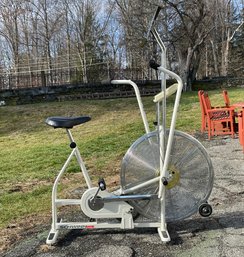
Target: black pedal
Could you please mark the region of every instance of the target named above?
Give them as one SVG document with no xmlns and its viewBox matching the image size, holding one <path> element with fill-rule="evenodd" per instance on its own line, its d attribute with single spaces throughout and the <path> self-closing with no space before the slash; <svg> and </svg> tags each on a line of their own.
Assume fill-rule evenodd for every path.
<svg viewBox="0 0 244 257">
<path fill-rule="evenodd" d="M 106 189 L 106 184 L 104 179 L 102 177 L 100 180 L 99 178 L 98 185 L 101 191 L 107 190 Z"/>
</svg>

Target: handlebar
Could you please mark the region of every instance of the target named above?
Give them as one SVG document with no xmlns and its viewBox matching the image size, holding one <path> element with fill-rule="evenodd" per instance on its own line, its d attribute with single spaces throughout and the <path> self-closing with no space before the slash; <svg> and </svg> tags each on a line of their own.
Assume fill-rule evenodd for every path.
<svg viewBox="0 0 244 257">
<path fill-rule="evenodd" d="M 176 92 L 176 91 L 181 93 L 183 87 L 183 83 L 181 78 L 176 74 L 173 72 L 169 70 L 168 70 L 162 66 L 158 65 L 155 60 L 150 60 L 149 62 L 149 66 L 153 69 L 158 70 L 164 73 L 177 80 L 177 83 L 173 85 L 166 89 L 166 93 L 165 91 L 166 97 L 167 97 L 171 95 Z M 164 92 L 160 92 L 162 93 L 157 94 L 154 99 L 154 102 L 158 102 L 162 100 L 164 97 Z M 177 98 L 181 97 L 179 93 Z M 177 101 L 178 103 L 178 98 Z"/>
</svg>

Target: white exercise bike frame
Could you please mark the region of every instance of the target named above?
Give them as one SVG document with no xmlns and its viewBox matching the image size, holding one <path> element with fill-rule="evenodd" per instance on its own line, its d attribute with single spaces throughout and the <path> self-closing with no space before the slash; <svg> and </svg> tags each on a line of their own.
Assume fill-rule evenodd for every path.
<svg viewBox="0 0 244 257">
<path fill-rule="evenodd" d="M 105 192 L 100 195 L 110 204 L 111 211 L 99 214 L 99 212 L 90 215 L 88 208 L 84 207 L 88 203 L 84 196 L 96 191 L 92 184 L 89 174 L 82 159 L 78 147 L 75 145 L 65 163 L 59 172 L 52 189 L 52 224 L 50 232 L 46 241 L 47 244 L 54 244 L 57 239 L 58 233 L 60 229 L 80 229 L 111 228 L 130 229 L 144 227 L 153 227 L 157 228 L 160 237 L 163 242 L 168 242 L 170 239 L 165 218 L 165 187 L 163 183 L 169 176 L 168 167 L 174 134 L 177 115 L 183 84 L 181 78 L 176 74 L 166 68 L 166 49 L 157 32 L 155 29 L 149 28 L 151 32 L 161 48 L 161 65 L 156 69 L 160 71 L 161 79 L 161 92 L 154 97 L 154 101 L 157 107 L 157 115 L 160 155 L 160 173 L 158 177 L 149 180 L 128 189 L 122 190 L 122 189 L 112 193 Z M 155 196 L 133 195 L 132 193 L 137 190 L 148 186 L 159 182 L 159 190 L 156 196 L 161 204 L 161 219 L 157 222 L 137 222 L 133 220 L 132 213 L 133 207 L 129 205 L 128 200 L 139 199 L 150 199 Z M 87 188 L 81 199 L 59 199 L 57 195 L 57 191 L 59 183 L 67 167 L 74 156 L 75 156 L 85 180 Z M 57 208 L 65 205 L 79 205 L 83 211 L 91 220 L 87 222 L 64 222 L 58 219 Z M 131 85 L 134 89 L 144 127 L 146 133 L 150 132 L 148 121 L 143 106 L 138 86 L 132 80 L 112 80 L 111 84 Z M 166 125 L 166 98 L 176 92 L 176 95 L 171 120 L 168 137 L 167 146 L 165 141 Z M 177 83 L 166 89 L 166 75 L 176 79 Z M 75 142 L 70 129 L 66 129 L 69 139 L 71 143 Z M 121 218 L 121 221 L 113 222 L 108 220 L 112 218 Z M 118 206 L 120 210 L 117 212 L 113 210 L 113 206 Z M 108 222 L 100 221 L 99 218 L 103 219 L 107 218 Z M 158 13 L 158 9 L 153 20 L 155 20 Z M 151 28 L 153 23 L 152 21 Z"/>
<path fill-rule="evenodd" d="M 167 169 L 171 147 L 174 133 L 177 114 L 182 88 L 182 82 L 178 75 L 160 66 L 158 69 L 176 79 L 178 83 L 171 86 L 154 97 L 154 101 L 156 104 L 160 104 L 164 98 L 176 92 L 175 104 L 173 110 L 171 124 L 169 132 L 169 136 L 164 158 L 160 158 L 163 160 L 163 164 L 160 170 L 160 176 L 123 191 L 123 195 L 128 195 L 134 191 L 157 182 L 159 183 L 160 189 L 158 193 L 158 197 L 161 201 L 162 209 L 161 222 L 134 222 L 130 215 L 123 217 L 120 223 L 100 222 L 96 221 L 88 222 L 62 222 L 62 220 L 58 220 L 57 211 L 58 207 L 69 205 L 81 205 L 81 199 L 59 199 L 57 196 L 57 191 L 60 180 L 71 160 L 75 156 L 85 180 L 88 189 L 92 189 L 92 183 L 87 170 L 83 161 L 77 145 L 72 151 L 58 174 L 53 186 L 52 195 L 52 227 L 47 240 L 47 244 L 51 244 L 55 243 L 60 229 L 82 229 L 105 228 L 115 228 L 130 229 L 136 227 L 157 227 L 159 234 L 162 241 L 171 241 L 166 227 L 165 216 L 165 188 L 162 184 L 163 179 L 168 176 Z M 146 134 L 150 132 L 147 118 L 143 106 L 138 86 L 132 80 L 113 80 L 111 84 L 126 84 L 130 85 L 134 88 Z M 72 136 L 70 129 L 66 129 L 70 142 L 75 142 Z M 121 204 L 121 198 L 117 203 L 113 204 Z M 159 133 L 164 133 L 161 128 Z M 119 195 L 117 191 L 115 195 Z"/>
</svg>

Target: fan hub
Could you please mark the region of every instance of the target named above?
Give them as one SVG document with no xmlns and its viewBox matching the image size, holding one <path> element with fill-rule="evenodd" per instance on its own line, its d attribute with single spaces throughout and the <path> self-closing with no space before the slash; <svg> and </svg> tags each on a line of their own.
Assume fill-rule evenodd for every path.
<svg viewBox="0 0 244 257">
<path fill-rule="evenodd" d="M 180 179 L 180 173 L 178 169 L 173 165 L 170 165 L 168 170 L 169 174 L 168 184 L 167 184 L 166 188 L 169 189 L 173 188 L 174 187 L 179 183 Z"/>
</svg>

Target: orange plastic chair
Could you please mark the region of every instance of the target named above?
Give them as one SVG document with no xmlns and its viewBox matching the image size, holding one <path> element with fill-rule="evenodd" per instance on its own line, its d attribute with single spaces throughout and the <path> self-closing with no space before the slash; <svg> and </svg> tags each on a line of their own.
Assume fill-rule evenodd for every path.
<svg viewBox="0 0 244 257">
<path fill-rule="evenodd" d="M 223 95 L 226 108 L 227 107 L 234 107 L 232 106 L 231 106 L 230 101 L 227 90 L 223 90 Z M 238 130 L 238 125 L 235 121 L 234 126 L 235 132 L 239 131 Z M 235 111 L 234 113 L 234 117 L 238 117 L 238 112 Z"/>
<path fill-rule="evenodd" d="M 203 90 L 199 90 L 198 93 L 199 100 L 200 104 L 201 112 L 201 131 L 202 133 L 207 130 L 207 115 L 205 111 L 202 99 L 202 96 L 200 95 L 204 94 L 204 91 Z"/>
<path fill-rule="evenodd" d="M 240 113 L 238 115 L 238 126 L 239 138 L 240 144 L 241 144 L 243 148 L 243 153 L 244 151 L 244 111 L 240 111 Z"/>
<path fill-rule="evenodd" d="M 230 102 L 227 90 L 223 90 L 223 94 L 225 105 L 226 107 L 230 107 Z"/>
<path fill-rule="evenodd" d="M 200 104 L 201 112 L 201 131 L 202 133 L 208 129 L 207 114 L 204 107 L 202 99 L 202 94 L 204 94 L 204 91 L 203 90 L 199 90 L 198 93 L 199 100 Z M 211 104 L 209 98 L 206 98 L 207 104 L 212 109 L 219 108 L 223 108 L 221 107 L 215 107 L 211 106 Z"/>
<path fill-rule="evenodd" d="M 232 106 L 231 106 L 230 101 L 227 90 L 223 90 L 223 95 L 226 108 L 227 107 L 234 107 Z M 235 114 L 235 117 L 238 117 L 238 112 L 233 113 Z"/>
<path fill-rule="evenodd" d="M 209 98 L 207 92 L 204 92 L 200 94 L 201 96 L 202 101 L 204 109 L 204 111 L 206 114 L 208 133 L 208 138 L 210 141 L 211 137 L 211 136 L 218 135 L 226 135 L 226 134 L 230 135 L 234 138 L 234 108 L 230 107 L 218 108 L 211 108 L 211 103 Z"/>
</svg>

